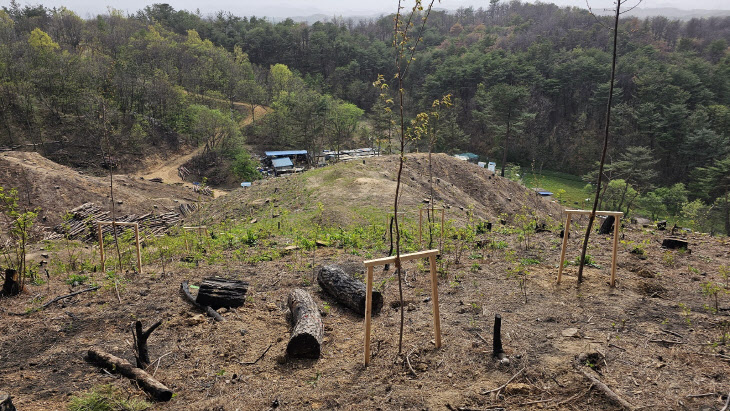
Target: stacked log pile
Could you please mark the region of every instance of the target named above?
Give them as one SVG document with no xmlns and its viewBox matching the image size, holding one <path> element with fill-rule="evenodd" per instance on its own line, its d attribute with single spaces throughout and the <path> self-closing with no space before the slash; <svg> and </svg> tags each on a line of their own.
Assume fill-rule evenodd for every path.
<svg viewBox="0 0 730 411">
<path fill-rule="evenodd" d="M 55 227 L 54 231 L 63 236 L 67 236 L 73 240 L 96 241 L 98 233 L 96 226 L 97 221 L 111 221 L 111 213 L 100 208 L 93 203 L 86 203 L 73 209 L 68 212 L 70 218 Z M 181 222 L 181 215 L 175 212 L 167 212 L 169 213 L 157 214 L 148 213 L 143 215 L 132 214 L 119 217 L 115 221 L 122 222 L 138 223 L 141 231 L 149 235 L 159 236 L 165 234 L 171 227 Z M 105 236 L 114 234 L 112 225 L 103 225 L 102 232 Z M 117 227 L 117 233 L 119 234 L 123 231 L 124 227 Z"/>
</svg>

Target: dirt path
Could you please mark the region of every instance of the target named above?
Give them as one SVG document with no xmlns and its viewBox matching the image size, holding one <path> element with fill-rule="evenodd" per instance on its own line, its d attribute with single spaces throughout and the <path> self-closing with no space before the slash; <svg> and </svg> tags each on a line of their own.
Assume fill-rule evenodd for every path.
<svg viewBox="0 0 730 411">
<path fill-rule="evenodd" d="M 179 184 L 192 189 L 194 185 L 190 182 L 182 180 L 178 173 L 178 169 L 197 155 L 202 153 L 205 148 L 201 146 L 190 151 L 184 154 L 174 155 L 156 162 L 151 166 L 137 174 L 138 177 L 142 177 L 147 180 L 154 178 L 161 178 L 164 183 L 171 184 Z M 268 113 L 270 109 L 267 107 L 259 106 L 255 108 L 256 118 L 260 118 Z M 234 102 L 234 106 L 243 112 L 250 111 L 248 103 Z M 253 119 L 250 115 L 240 122 L 240 126 L 244 127 L 252 123 Z M 214 197 L 219 197 L 228 193 L 223 190 L 213 189 Z"/>
</svg>

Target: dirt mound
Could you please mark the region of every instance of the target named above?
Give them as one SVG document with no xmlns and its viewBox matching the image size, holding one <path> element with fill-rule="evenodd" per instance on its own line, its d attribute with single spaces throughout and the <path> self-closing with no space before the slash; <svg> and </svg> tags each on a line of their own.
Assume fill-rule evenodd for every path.
<svg viewBox="0 0 730 411">
<path fill-rule="evenodd" d="M 84 203 L 93 202 L 108 210 L 110 206 L 109 177 L 97 177 L 81 173 L 47 159 L 37 153 L 12 151 L 0 153 L 0 186 L 7 188 L 17 188 L 22 206 L 41 207 L 40 220 L 45 226 L 57 225 L 62 219 L 64 213 Z M 172 185 L 156 183 L 134 177 L 123 175 L 114 175 L 114 193 L 117 215 L 155 213 L 177 211 L 180 203 L 195 202 L 196 198 L 188 189 Z"/>
<path fill-rule="evenodd" d="M 220 218 L 236 218 L 242 214 L 247 214 L 263 199 L 270 198 L 289 209 L 314 210 L 319 202 L 323 207 L 323 216 L 327 223 L 345 224 L 362 222 L 363 212 L 372 209 L 386 212 L 392 209 L 395 192 L 398 167 L 398 156 L 393 155 L 368 159 L 363 162 L 341 163 L 295 175 L 256 182 L 252 187 L 234 191 L 228 198 L 217 200 L 211 211 Z M 436 208 L 445 207 L 450 219 L 465 218 L 470 209 L 475 217 L 495 221 L 503 214 L 508 221 L 514 214 L 534 211 L 539 218 L 551 217 L 559 219 L 561 209 L 559 205 L 543 198 L 520 184 L 498 176 L 485 169 L 444 154 L 434 154 L 432 160 L 434 200 Z M 429 195 L 428 154 L 409 154 L 406 158 L 402 175 L 400 210 L 405 212 L 413 218 L 418 218 L 418 208 L 426 208 Z"/>
</svg>

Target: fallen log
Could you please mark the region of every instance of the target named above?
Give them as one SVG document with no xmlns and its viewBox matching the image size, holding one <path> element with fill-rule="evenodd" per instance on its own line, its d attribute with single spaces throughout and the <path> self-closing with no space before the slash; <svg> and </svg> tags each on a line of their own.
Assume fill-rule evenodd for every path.
<svg viewBox="0 0 730 411">
<path fill-rule="evenodd" d="M 687 250 L 688 248 L 688 242 L 685 240 L 677 238 L 672 238 L 671 237 L 663 239 L 662 243 L 662 247 L 669 249 L 683 249 Z"/>
<path fill-rule="evenodd" d="M 16 411 L 16 409 L 12 402 L 12 397 L 8 394 L 0 392 L 0 411 Z"/>
<path fill-rule="evenodd" d="M 249 285 L 247 281 L 229 280 L 217 277 L 209 277 L 203 279 L 198 293 L 196 299 L 197 303 L 203 306 L 209 306 L 215 310 L 224 307 L 226 308 L 239 307 L 245 304 L 245 297 Z"/>
<path fill-rule="evenodd" d="M 181 284 L 181 290 L 183 293 L 186 300 L 196 307 L 203 311 L 209 316 L 220 322 L 224 321 L 223 317 L 209 306 L 203 306 L 196 302 L 195 298 L 193 298 L 190 292 L 189 287 L 187 281 L 183 281 Z"/>
<path fill-rule="evenodd" d="M 132 364 L 123 359 L 102 351 L 95 348 L 88 349 L 88 360 L 92 362 L 100 364 L 107 368 L 117 372 L 126 377 L 134 380 L 138 383 L 140 387 L 157 401 L 169 401 L 173 395 L 172 391 L 143 370 L 132 366 Z"/>
<path fill-rule="evenodd" d="M 319 310 L 309 293 L 301 289 L 295 289 L 289 295 L 287 301 L 291 315 L 290 319 L 293 326 L 290 339 L 288 343 L 286 352 L 289 357 L 296 358 L 310 358 L 315 359 L 319 358 L 321 350 L 321 344 L 324 332 Z"/>
<path fill-rule="evenodd" d="M 350 308 L 357 313 L 361 315 L 365 315 L 366 289 L 366 285 L 344 272 L 340 267 L 333 265 L 321 267 L 318 276 L 318 282 L 324 291 L 332 296 L 339 302 Z M 372 291 L 372 313 L 376 314 L 380 312 L 383 305 L 383 298 L 381 293 L 377 291 Z"/>
</svg>

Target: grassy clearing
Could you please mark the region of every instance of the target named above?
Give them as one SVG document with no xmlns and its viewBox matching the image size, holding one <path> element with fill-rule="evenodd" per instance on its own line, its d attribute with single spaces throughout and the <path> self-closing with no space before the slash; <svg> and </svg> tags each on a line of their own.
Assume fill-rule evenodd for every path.
<svg viewBox="0 0 730 411">
<path fill-rule="evenodd" d="M 541 188 L 554 193 L 554 197 L 559 200 L 568 207 L 580 207 L 584 208 L 590 201 L 586 203 L 585 199 L 591 197 L 584 189 L 587 183 L 578 176 L 560 172 L 544 170 L 540 173 L 534 173 L 531 171 L 524 171 L 523 183 L 530 188 Z M 561 195 L 557 195 L 561 189 L 566 191 Z"/>
</svg>

